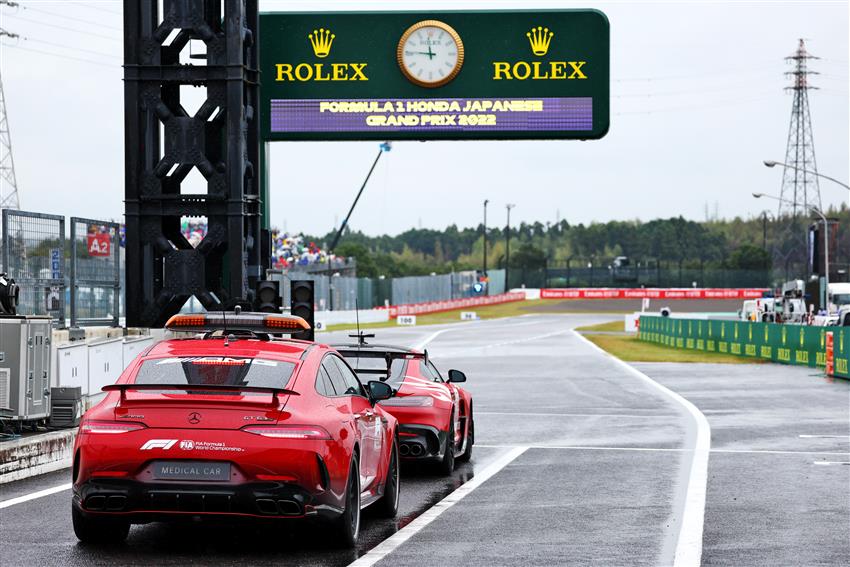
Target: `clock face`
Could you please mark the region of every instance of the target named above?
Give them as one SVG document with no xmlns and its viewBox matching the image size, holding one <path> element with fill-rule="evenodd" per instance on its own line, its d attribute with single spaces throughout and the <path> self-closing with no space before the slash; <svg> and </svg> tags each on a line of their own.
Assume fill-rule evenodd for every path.
<svg viewBox="0 0 850 567">
<path fill-rule="evenodd" d="M 402 73 L 413 83 L 425 87 L 439 87 L 451 81 L 459 72 L 463 63 L 464 53 L 463 43 L 455 30 L 446 24 L 435 20 L 426 20 L 409 27 L 399 41 L 397 56 Z"/>
</svg>

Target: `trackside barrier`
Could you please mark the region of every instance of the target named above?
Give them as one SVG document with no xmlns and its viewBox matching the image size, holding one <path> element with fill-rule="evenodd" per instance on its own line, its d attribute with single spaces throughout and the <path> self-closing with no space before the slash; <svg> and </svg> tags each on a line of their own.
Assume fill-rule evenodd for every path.
<svg viewBox="0 0 850 567">
<path fill-rule="evenodd" d="M 850 355 L 850 333 L 843 327 L 821 327 L 785 324 L 736 321 L 682 319 L 672 319 L 655 315 L 641 315 L 638 334 L 639 340 L 676 348 L 710 352 L 715 352 L 768 360 L 779 363 L 816 367 L 827 367 L 828 341 L 832 337 L 833 372 L 829 374 L 849 379 L 848 362 Z"/>
<path fill-rule="evenodd" d="M 754 299 L 763 297 L 764 292 L 770 291 L 766 288 L 545 288 L 540 290 L 540 299 L 641 299 L 645 298 L 654 299 Z"/>
<path fill-rule="evenodd" d="M 389 307 L 389 316 L 392 320 L 400 315 L 416 315 L 443 312 L 463 308 L 493 305 L 525 300 L 525 292 L 511 292 L 490 296 L 485 296 L 412 304 L 395 305 Z"/>
</svg>

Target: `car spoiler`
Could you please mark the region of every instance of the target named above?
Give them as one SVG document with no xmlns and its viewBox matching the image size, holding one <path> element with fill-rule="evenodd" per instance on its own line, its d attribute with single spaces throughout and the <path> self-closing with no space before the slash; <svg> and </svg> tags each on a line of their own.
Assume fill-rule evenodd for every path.
<svg viewBox="0 0 850 567">
<path fill-rule="evenodd" d="M 215 392 L 238 392 L 261 393 L 268 393 L 272 394 L 272 402 L 275 406 L 279 405 L 279 395 L 287 395 L 296 396 L 301 395 L 297 392 L 284 388 L 265 387 L 234 385 L 177 384 L 176 384 L 143 384 L 127 383 L 123 384 L 113 384 L 102 387 L 102 391 L 108 392 L 113 391 L 120 391 L 120 403 L 126 400 L 126 390 L 147 391 L 156 391 L 169 390 L 186 391 Z"/>
</svg>

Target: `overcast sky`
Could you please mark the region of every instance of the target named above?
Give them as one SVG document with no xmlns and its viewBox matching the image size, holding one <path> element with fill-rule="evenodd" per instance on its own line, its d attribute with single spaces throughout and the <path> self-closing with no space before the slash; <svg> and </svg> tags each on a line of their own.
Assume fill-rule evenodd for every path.
<svg viewBox="0 0 850 567">
<path fill-rule="evenodd" d="M 566 219 L 571 223 L 682 216 L 699 221 L 716 212 L 722 217 L 755 215 L 776 204 L 751 198 L 753 191 L 779 194 L 782 171 L 763 167 L 762 159 L 783 160 L 792 98 L 782 90 L 790 81 L 782 74 L 790 68 L 783 59 L 795 50 L 798 38 L 806 38 L 810 52 L 822 58 L 810 66 L 822 74 L 811 81 L 822 88 L 809 94 L 819 172 L 848 181 L 848 2 L 759 2 L 519 2 L 477 1 L 307 2 L 260 0 L 261 10 L 325 10 L 505 8 L 599 8 L 607 14 L 611 27 L 612 114 L 609 135 L 598 141 L 396 143 L 380 163 L 350 223 L 352 227 L 370 234 L 395 233 L 417 226 L 441 229 L 448 225 L 473 226 L 480 222 L 483 199 L 490 199 L 490 225 L 504 225 L 504 203 L 515 203 L 511 222 Z M 123 219 L 123 91 L 121 63 L 121 1 L 20 1 L 20 9 L 0 7 L 0 28 L 21 35 L 19 40 L 0 40 L 0 60 L 22 209 L 104 219 Z M 344 216 L 377 151 L 378 143 L 276 143 L 271 150 L 271 224 L 293 231 L 326 233 Z M 825 181 L 820 185 L 824 206 L 848 201 L 847 191 Z"/>
</svg>

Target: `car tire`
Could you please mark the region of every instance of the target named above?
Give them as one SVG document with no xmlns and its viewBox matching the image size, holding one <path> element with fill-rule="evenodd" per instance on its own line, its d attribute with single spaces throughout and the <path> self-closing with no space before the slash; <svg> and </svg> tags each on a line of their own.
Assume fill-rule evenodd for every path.
<svg viewBox="0 0 850 567">
<path fill-rule="evenodd" d="M 398 511 L 400 477 L 398 443 L 394 439 L 391 451 L 390 461 L 387 468 L 386 478 L 384 490 L 384 494 L 376 505 L 376 510 L 381 517 L 388 518 L 395 518 Z"/>
<path fill-rule="evenodd" d="M 352 461 L 349 473 L 345 495 L 345 507 L 342 514 L 335 521 L 336 541 L 340 548 L 352 548 L 356 546 L 359 534 L 360 521 L 361 517 L 360 496 L 359 463 L 356 454 Z"/>
<path fill-rule="evenodd" d="M 447 476 L 452 474 L 455 468 L 454 437 L 454 416 L 452 415 L 446 440 L 446 447 L 443 457 L 438 464 L 438 470 L 442 475 Z"/>
<path fill-rule="evenodd" d="M 72 505 L 72 522 L 74 531 L 77 538 L 83 543 L 104 544 L 114 544 L 124 542 L 128 535 L 130 527 L 130 523 L 119 518 L 90 518 L 85 516 L 76 506 Z"/>
<path fill-rule="evenodd" d="M 470 406 L 470 410 L 468 418 L 469 422 L 464 453 L 457 457 L 458 462 L 467 462 L 471 459 L 474 442 L 474 415 L 472 410 L 472 406 Z"/>
</svg>

